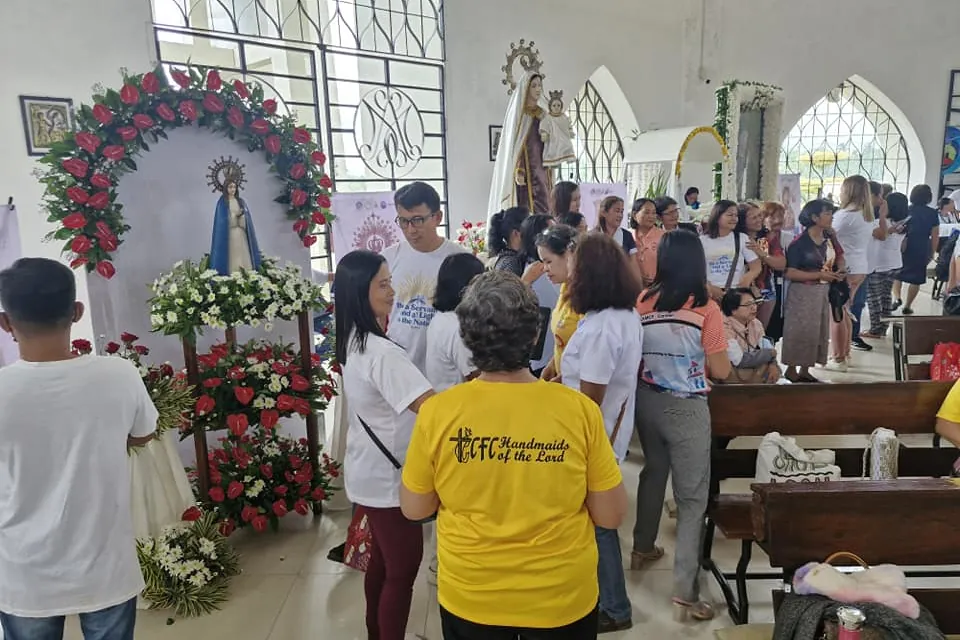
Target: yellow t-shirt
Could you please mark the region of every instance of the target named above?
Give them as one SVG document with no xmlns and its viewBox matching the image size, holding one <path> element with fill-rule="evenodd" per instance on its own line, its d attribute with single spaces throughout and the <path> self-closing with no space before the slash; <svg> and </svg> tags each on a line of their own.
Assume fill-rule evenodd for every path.
<svg viewBox="0 0 960 640">
<path fill-rule="evenodd" d="M 450 613 L 477 624 L 514 627 L 547 628 L 566 626 L 588 615 L 598 602 L 597 555 L 594 526 L 584 504 L 588 491 L 601 492 L 615 488 L 622 480 L 597 404 L 578 392 L 553 382 L 499 383 L 477 380 L 453 387 L 429 399 L 420 409 L 403 470 L 403 483 L 410 491 L 421 494 L 437 493 L 441 504 L 438 515 L 438 600 Z"/>
<path fill-rule="evenodd" d="M 952 387 L 940 408 L 936 417 L 942 419 L 955 423 L 960 423 L 960 379 Z"/>
<path fill-rule="evenodd" d="M 551 317 L 551 330 L 555 337 L 554 360 L 554 365 L 558 373 L 560 373 L 560 364 L 564 349 L 573 335 L 582 317 L 571 309 L 566 294 L 566 284 L 562 284 L 560 289 L 559 298 Z"/>
</svg>

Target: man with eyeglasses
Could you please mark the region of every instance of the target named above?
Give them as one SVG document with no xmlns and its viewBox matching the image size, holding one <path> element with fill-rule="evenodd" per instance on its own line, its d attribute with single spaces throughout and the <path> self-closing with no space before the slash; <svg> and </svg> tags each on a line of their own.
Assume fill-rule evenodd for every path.
<svg viewBox="0 0 960 640">
<path fill-rule="evenodd" d="M 423 182 L 414 182 L 399 189 L 394 196 L 397 214 L 396 221 L 406 239 L 382 251 L 391 273 L 395 297 L 394 307 L 389 319 L 387 333 L 389 338 L 404 348 L 416 367 L 425 374 L 427 328 L 435 312 L 432 302 L 440 267 L 445 258 L 454 253 L 466 251 L 459 245 L 438 235 L 437 229 L 443 218 L 439 195 L 433 187 Z"/>
</svg>

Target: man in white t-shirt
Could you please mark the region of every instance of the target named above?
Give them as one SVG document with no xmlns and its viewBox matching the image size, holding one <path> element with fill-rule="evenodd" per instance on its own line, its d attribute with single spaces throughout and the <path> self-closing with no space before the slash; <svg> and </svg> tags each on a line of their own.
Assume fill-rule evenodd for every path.
<svg viewBox="0 0 960 640">
<path fill-rule="evenodd" d="M 77 301 L 73 271 L 56 261 L 24 257 L 0 274 L 0 328 L 17 339 L 21 360 L 0 370 L 0 621 L 5 640 L 61 640 L 65 616 L 79 614 L 88 640 L 133 640 L 137 597 L 144 585 L 137 558 L 130 506 L 131 500 L 127 448 L 148 443 L 156 429 L 157 412 L 134 364 L 120 358 L 71 355 L 71 326 L 81 318 L 84 306 Z"/>
<path fill-rule="evenodd" d="M 439 195 L 433 187 L 423 182 L 415 182 L 401 188 L 395 195 L 395 203 L 398 215 L 396 220 L 406 239 L 385 249 L 382 254 L 387 260 L 395 293 L 394 309 L 389 318 L 387 332 L 389 338 L 404 348 L 414 364 L 426 375 L 426 341 L 427 329 L 436 311 L 431 305 L 441 264 L 446 257 L 454 253 L 466 251 L 461 246 L 440 236 L 436 231 L 443 218 Z"/>
</svg>

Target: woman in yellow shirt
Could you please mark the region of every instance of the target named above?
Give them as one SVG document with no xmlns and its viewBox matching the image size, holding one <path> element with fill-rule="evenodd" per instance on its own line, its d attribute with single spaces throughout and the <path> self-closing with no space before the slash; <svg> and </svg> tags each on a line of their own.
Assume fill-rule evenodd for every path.
<svg viewBox="0 0 960 640">
<path fill-rule="evenodd" d="M 586 396 L 570 388 L 536 379 L 529 370 L 529 355 L 538 337 L 539 313 L 535 294 L 513 274 L 493 271 L 475 278 L 457 309 L 462 337 L 480 374 L 477 379 L 448 389 L 427 401 L 420 410 L 403 471 L 400 508 L 412 521 L 437 513 L 439 563 L 438 592 L 444 640 L 505 640 L 523 636 L 584 640 L 596 637 L 598 629 L 598 557 L 594 526 L 617 529 L 626 513 L 627 497 L 598 405 Z"/>
<path fill-rule="evenodd" d="M 560 286 L 559 299 L 551 315 L 550 328 L 554 336 L 554 356 L 541 373 L 541 378 L 547 381 L 560 381 L 560 364 L 564 349 L 575 331 L 582 316 L 571 309 L 566 292 L 566 282 L 571 271 L 569 261 L 576 246 L 578 231 L 570 226 L 559 224 L 549 228 L 536 239 L 537 251 L 550 283 Z"/>
</svg>

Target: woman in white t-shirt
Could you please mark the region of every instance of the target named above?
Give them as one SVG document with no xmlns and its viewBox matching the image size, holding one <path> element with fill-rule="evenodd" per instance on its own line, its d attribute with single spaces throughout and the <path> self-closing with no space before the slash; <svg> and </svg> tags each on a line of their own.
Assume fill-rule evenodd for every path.
<svg viewBox="0 0 960 640">
<path fill-rule="evenodd" d="M 412 433 L 413 422 L 410 412 L 416 413 L 424 401 L 433 394 L 433 389 L 401 347 L 387 338 L 384 327 L 394 304 L 394 292 L 386 259 L 370 251 L 355 251 L 345 255 L 338 265 L 335 278 L 336 301 L 335 314 L 337 335 L 336 356 L 342 367 L 346 406 L 351 408 L 344 465 L 345 488 L 349 498 L 367 518 L 371 532 L 377 542 L 372 549 L 364 587 L 367 600 L 366 623 L 370 637 L 402 638 L 405 633 L 414 584 L 423 554 L 423 527 L 406 519 L 399 509 L 400 471 Z"/>
<path fill-rule="evenodd" d="M 483 263 L 471 254 L 463 253 L 449 256 L 444 260 L 440 268 L 432 305 L 437 311 L 427 328 L 426 375 L 435 392 L 440 392 L 473 377 L 475 372 L 470 351 L 465 345 L 460 334 L 460 326 L 455 311 L 467 287 L 474 278 L 485 271 Z"/>
<path fill-rule="evenodd" d="M 747 245 L 750 240 L 746 235 L 735 231 L 739 221 L 738 204 L 729 200 L 721 200 L 714 205 L 707 222 L 705 235 L 700 237 L 706 258 L 708 287 L 711 298 L 718 301 L 722 299 L 725 289 L 740 287 L 751 287 L 760 274 L 762 266 L 758 257 Z"/>
<path fill-rule="evenodd" d="M 858 289 L 872 269 L 869 263 L 869 247 L 872 241 L 874 226 L 874 215 L 872 199 L 869 183 L 863 176 L 856 175 L 845 179 L 841 188 L 840 209 L 833 214 L 832 228 L 843 251 L 847 272 L 847 280 L 850 290 L 850 301 L 854 300 Z M 849 365 L 852 342 L 852 318 L 848 303 L 841 322 L 831 321 L 831 348 L 833 360 L 841 371 L 846 371 Z M 885 231 L 885 221 L 881 221 L 881 228 Z"/>
<path fill-rule="evenodd" d="M 876 232 L 871 242 L 869 259 L 873 271 L 866 282 L 870 324 L 870 330 L 861 334 L 862 338 L 881 339 L 886 335 L 888 326 L 882 319 L 892 314 L 892 287 L 903 262 L 902 247 L 909 204 L 906 196 L 901 193 L 891 193 L 886 200 L 886 232 Z M 875 230 L 880 228 L 880 215 L 874 223 Z"/>
<path fill-rule="evenodd" d="M 595 401 L 601 408 L 607 433 L 619 462 L 625 458 L 634 427 L 634 414 L 639 370 L 643 354 L 641 319 L 635 308 L 642 286 L 630 259 L 615 240 L 603 234 L 589 234 L 578 243 L 574 253 L 567 294 L 571 310 L 583 316 L 562 355 L 561 368 L 563 384 L 580 391 Z M 600 626 L 610 631 L 630 628 L 631 604 L 626 592 L 620 543 L 617 531 L 596 527 L 596 536 L 599 555 L 598 576 L 600 588 Z"/>
</svg>

